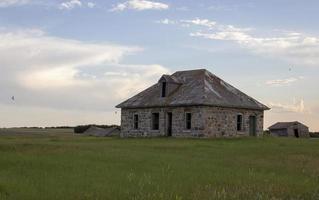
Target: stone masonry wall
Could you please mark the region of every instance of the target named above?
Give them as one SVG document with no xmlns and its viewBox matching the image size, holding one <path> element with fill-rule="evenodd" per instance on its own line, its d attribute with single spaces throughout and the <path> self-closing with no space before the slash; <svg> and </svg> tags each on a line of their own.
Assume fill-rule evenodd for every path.
<svg viewBox="0 0 319 200">
<path fill-rule="evenodd" d="M 154 108 L 152 109 L 122 109 L 121 112 L 121 137 L 130 137 L 149 136 L 164 136 L 165 134 L 164 114 L 163 109 L 159 108 Z M 159 130 L 151 130 L 151 125 L 152 127 L 151 120 L 151 114 L 155 112 L 159 112 Z M 139 122 L 139 127 L 136 131 L 134 128 L 134 119 L 133 121 L 134 114 L 138 114 Z"/>
<path fill-rule="evenodd" d="M 205 129 L 205 135 L 208 137 L 223 137 L 246 136 L 250 136 L 250 125 L 249 120 L 250 116 L 256 116 L 256 136 L 261 136 L 263 133 L 263 124 L 264 120 L 263 111 L 257 110 L 238 109 L 230 108 L 209 107 L 204 110 L 204 118 L 206 126 Z M 237 115 L 241 114 L 243 118 L 243 122 L 242 131 L 237 131 Z"/>
<path fill-rule="evenodd" d="M 173 117 L 172 124 L 172 136 L 198 136 L 202 135 L 202 131 L 204 130 L 204 126 L 202 118 L 202 107 L 177 107 L 175 108 L 155 108 L 133 109 L 122 109 L 121 114 L 121 136 L 124 137 L 152 136 L 163 136 L 167 135 L 166 127 L 167 123 L 167 113 L 171 112 Z M 152 130 L 152 123 L 151 119 L 152 117 L 152 113 L 159 113 L 159 130 Z M 185 113 L 188 112 L 192 113 L 192 130 L 186 130 L 185 125 Z M 133 118 L 134 114 L 138 114 L 139 118 L 139 128 L 136 130 L 134 130 L 134 122 Z"/>
<path fill-rule="evenodd" d="M 172 136 L 177 137 L 228 137 L 249 135 L 249 116 L 256 116 L 257 136 L 262 134 L 263 128 L 263 111 L 259 111 L 240 109 L 220 108 L 216 107 L 198 106 L 193 106 L 189 107 L 180 107 L 158 108 L 130 109 L 122 109 L 121 116 L 121 137 L 134 137 L 145 136 L 149 137 L 154 136 L 163 136 L 167 135 L 167 113 L 171 112 L 173 117 L 172 124 Z M 159 130 L 152 130 L 152 113 L 159 113 Z M 243 114 L 243 131 L 238 132 L 236 128 L 237 126 L 237 114 Z M 192 113 L 191 130 L 186 130 L 185 113 Z M 139 118 L 139 128 L 135 131 L 133 118 L 134 114 L 138 114 Z"/>
</svg>

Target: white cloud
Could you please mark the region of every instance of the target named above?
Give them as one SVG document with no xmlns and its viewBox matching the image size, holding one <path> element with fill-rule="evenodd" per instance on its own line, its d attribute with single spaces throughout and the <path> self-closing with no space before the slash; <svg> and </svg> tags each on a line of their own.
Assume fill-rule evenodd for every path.
<svg viewBox="0 0 319 200">
<path fill-rule="evenodd" d="M 80 7 L 82 6 L 82 2 L 79 0 L 69 0 L 71 1 L 66 1 L 61 3 L 59 6 L 60 9 L 65 10 L 70 10 L 76 7 Z"/>
<path fill-rule="evenodd" d="M 97 5 L 96 4 L 92 2 L 88 2 L 87 5 L 89 8 L 93 8 Z"/>
<path fill-rule="evenodd" d="M 131 9 L 140 11 L 145 10 L 165 10 L 169 8 L 169 5 L 164 3 L 152 1 L 142 0 L 130 0 L 116 5 L 110 10 L 113 11 L 122 11 L 126 9 Z"/>
<path fill-rule="evenodd" d="M 160 65 L 155 64 L 151 65 L 127 65 L 119 64 L 111 71 L 107 71 L 104 73 L 105 77 L 110 85 L 121 85 L 121 87 L 118 87 L 114 95 L 122 99 L 126 99 L 130 95 L 136 92 L 140 91 L 155 83 L 161 75 L 169 73 L 169 70 Z"/>
<path fill-rule="evenodd" d="M 300 99 L 298 102 L 294 97 L 292 104 L 275 103 L 271 102 L 267 105 L 275 112 L 286 112 L 303 113 L 309 113 L 309 112 L 305 107 L 305 103 L 303 99 Z"/>
<path fill-rule="evenodd" d="M 167 23 L 174 20 L 166 19 L 162 20 L 162 24 L 177 24 L 183 27 L 188 27 L 192 26 L 198 29 L 190 33 L 190 36 L 214 40 L 229 41 L 239 45 L 239 47 L 247 49 L 253 54 L 257 54 L 261 56 L 270 57 L 283 60 L 293 64 L 313 66 L 319 66 L 319 36 L 311 36 L 304 33 L 281 31 L 275 31 L 271 33 L 276 36 L 256 36 L 255 29 L 251 28 L 240 28 L 233 25 L 226 25 L 217 23 L 217 22 L 206 19 L 195 18 L 191 20 L 183 20 L 175 21 L 175 23 Z"/>
<path fill-rule="evenodd" d="M 296 82 L 300 80 L 304 79 L 304 77 L 300 77 L 302 76 L 296 78 L 294 77 L 293 77 L 285 79 L 280 79 L 270 80 L 266 81 L 267 86 L 268 85 L 275 86 L 288 86 L 295 82 Z"/>
<path fill-rule="evenodd" d="M 135 47 L 111 44 L 96 43 L 92 43 L 49 36 L 40 30 L 21 30 L 19 31 L 0 31 L 0 104 L 6 104 L 11 103 L 9 96 L 15 95 L 17 106 L 34 106 L 54 109 L 95 110 L 108 110 L 113 109 L 115 105 L 139 91 L 154 83 L 161 75 L 169 72 L 165 67 L 158 65 L 139 65 L 121 64 L 121 60 L 127 55 L 131 54 L 135 54 L 143 50 L 139 47 Z"/>
<path fill-rule="evenodd" d="M 30 0 L 0 0 L 0 8 L 3 7 L 15 6 L 24 5 L 30 2 Z"/>
<path fill-rule="evenodd" d="M 209 19 L 203 19 L 195 18 L 197 19 L 189 20 L 181 20 L 182 23 L 197 25 L 206 27 L 211 28 L 213 28 L 216 24 L 216 22 L 208 20 Z"/>
<path fill-rule="evenodd" d="M 78 79 L 75 78 L 78 72 L 79 71 L 75 68 L 66 66 L 65 67 L 61 66 L 62 67 L 58 67 L 50 69 L 40 69 L 32 71 L 29 72 L 25 74 L 25 73 L 18 74 L 18 78 L 20 79 L 20 84 L 29 89 L 39 90 L 44 89 L 53 89 L 67 87 L 84 86 L 89 84 L 89 82 L 84 80 Z"/>
<path fill-rule="evenodd" d="M 161 23 L 164 24 L 177 24 L 183 27 L 190 27 L 191 25 L 195 26 L 208 28 L 208 30 L 217 30 L 227 32 L 248 32 L 254 30 L 251 28 L 239 28 L 232 25 L 223 25 L 219 24 L 215 21 L 212 21 L 207 19 L 203 19 L 197 18 L 189 20 L 172 20 L 165 18 L 167 19 L 160 20 L 157 22 L 175 22 L 173 23 Z M 191 33 L 192 36 L 196 36 L 196 33 Z"/>
<path fill-rule="evenodd" d="M 178 22 L 171 20 L 167 19 L 164 19 L 156 21 L 157 23 L 169 25 L 167 24 L 175 24 Z"/>
<path fill-rule="evenodd" d="M 90 2 L 90 1 L 84 4 L 82 0 L 67 0 L 60 3 L 41 0 L 0 0 L 0 8 L 3 8 L 13 6 L 32 5 L 39 5 L 51 7 L 52 6 L 57 7 L 62 10 L 71 10 L 77 7 L 80 7 L 85 6 L 89 8 L 93 8 L 97 5 L 93 2 Z"/>
</svg>

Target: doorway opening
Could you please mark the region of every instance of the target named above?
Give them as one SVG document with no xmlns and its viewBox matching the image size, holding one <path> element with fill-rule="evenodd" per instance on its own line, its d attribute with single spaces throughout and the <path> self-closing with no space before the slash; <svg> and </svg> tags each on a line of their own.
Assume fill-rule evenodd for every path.
<svg viewBox="0 0 319 200">
<path fill-rule="evenodd" d="M 249 119 L 249 135 L 252 136 L 256 136 L 256 128 L 257 130 L 256 124 L 257 126 L 256 120 L 256 116 L 250 116 Z"/>
<path fill-rule="evenodd" d="M 168 137 L 172 136 L 172 114 L 173 113 L 169 112 L 167 114 L 167 135 Z"/>
<path fill-rule="evenodd" d="M 294 129 L 294 134 L 296 138 L 299 138 L 299 133 L 298 129 Z"/>
</svg>

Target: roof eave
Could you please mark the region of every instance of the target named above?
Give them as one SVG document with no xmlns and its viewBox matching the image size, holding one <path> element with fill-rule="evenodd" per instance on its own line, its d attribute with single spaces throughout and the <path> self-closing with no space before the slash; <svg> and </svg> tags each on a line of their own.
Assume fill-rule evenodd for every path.
<svg viewBox="0 0 319 200">
<path fill-rule="evenodd" d="M 119 104 L 114 107 L 116 108 L 123 108 L 125 107 L 120 104 Z"/>
<path fill-rule="evenodd" d="M 270 110 L 272 109 L 267 106 L 265 106 L 264 110 L 267 111 L 265 110 Z"/>
<path fill-rule="evenodd" d="M 155 105 L 137 106 L 127 106 L 120 104 L 116 106 L 116 108 L 127 109 L 138 109 L 151 108 L 168 107 L 182 107 L 199 106 L 205 106 L 214 107 L 229 108 L 253 110 L 257 110 L 262 111 L 269 110 L 271 109 L 265 106 L 265 108 L 258 108 L 242 106 L 227 106 L 221 105 L 203 104 L 185 104 L 167 105 Z"/>
</svg>

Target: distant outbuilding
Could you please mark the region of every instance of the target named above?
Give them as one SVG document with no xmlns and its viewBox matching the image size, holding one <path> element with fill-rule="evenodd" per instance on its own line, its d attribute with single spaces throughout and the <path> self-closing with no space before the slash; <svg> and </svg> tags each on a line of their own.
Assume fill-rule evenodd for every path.
<svg viewBox="0 0 319 200">
<path fill-rule="evenodd" d="M 300 137 L 309 137 L 309 128 L 305 125 L 297 121 L 293 122 L 279 122 L 269 127 L 270 134 L 274 136 L 293 137 L 299 138 Z"/>
<path fill-rule="evenodd" d="M 120 134 L 120 130 L 116 127 L 105 128 L 101 128 L 96 126 L 91 126 L 83 133 L 84 135 L 100 137 L 115 136 Z"/>
</svg>

